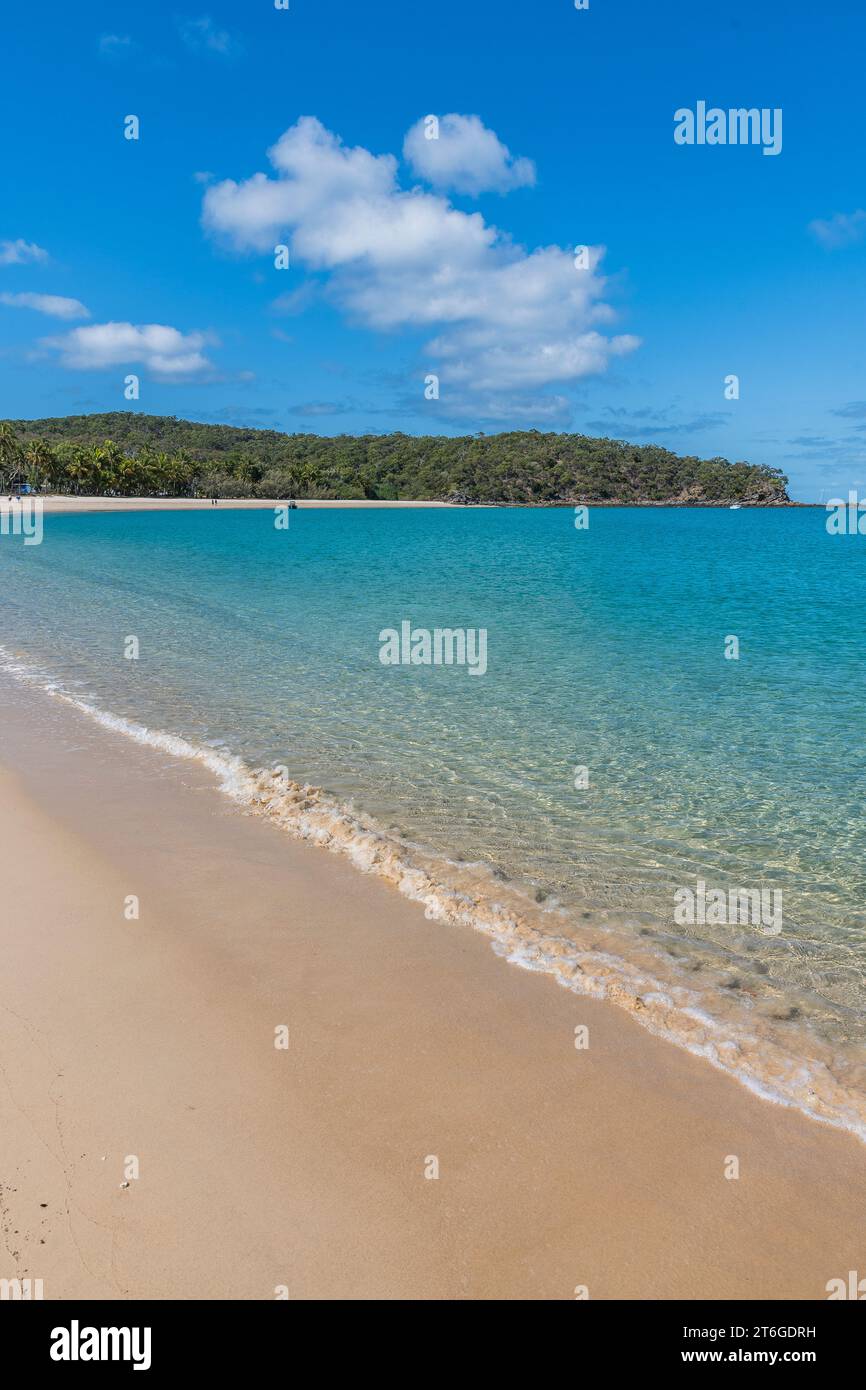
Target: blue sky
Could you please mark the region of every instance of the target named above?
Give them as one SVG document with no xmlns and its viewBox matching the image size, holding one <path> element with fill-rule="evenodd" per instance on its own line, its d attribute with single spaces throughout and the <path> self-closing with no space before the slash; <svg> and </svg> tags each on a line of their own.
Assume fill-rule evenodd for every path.
<svg viewBox="0 0 866 1390">
<path fill-rule="evenodd" d="M 22 418 L 124 409 L 293 431 L 455 433 L 515 428 L 570 429 L 776 465 L 790 475 L 793 495 L 807 501 L 866 483 L 866 204 L 862 70 L 866 21 L 853 0 L 716 6 L 601 0 L 578 12 L 571 1 L 440 0 L 433 6 L 291 0 L 288 12 L 260 0 L 242 5 L 85 4 L 20 8 L 7 22 L 9 54 L 0 99 L 7 139 L 0 233 L 0 414 Z M 676 145 L 674 111 L 707 106 L 782 109 L 783 145 L 775 157 L 752 145 Z M 140 376 L 140 400 L 123 399 L 126 374 Z M 290 246 L 290 268 L 274 268 L 275 244 Z M 124 139 L 124 117 L 138 115 L 140 139 Z M 438 140 L 426 140 L 422 120 L 439 116 Z M 425 377 L 439 377 L 439 399 L 425 400 Z M 739 400 L 725 399 L 725 377 L 739 377 Z M 588 268 L 572 264 L 576 246 L 590 247 Z"/>
</svg>

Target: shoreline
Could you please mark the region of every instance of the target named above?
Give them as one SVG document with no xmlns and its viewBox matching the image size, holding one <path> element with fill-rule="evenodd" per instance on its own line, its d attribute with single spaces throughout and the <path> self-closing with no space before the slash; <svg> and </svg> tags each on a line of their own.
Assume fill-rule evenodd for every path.
<svg viewBox="0 0 866 1390">
<path fill-rule="evenodd" d="M 318 787 L 275 776 L 272 769 L 253 767 L 223 745 L 201 744 L 175 732 L 150 728 L 63 689 L 36 667 L 20 664 L 0 645 L 0 670 L 80 717 L 134 745 L 207 771 L 220 795 L 235 813 L 260 818 L 286 835 L 348 861 L 354 871 L 374 877 L 425 911 L 425 916 L 442 926 L 478 933 L 511 966 L 538 973 L 577 996 L 610 1002 L 652 1035 L 691 1054 L 767 1103 L 790 1107 L 810 1121 L 842 1130 L 866 1146 L 866 1101 L 861 1084 L 862 1052 L 818 1035 L 803 1018 L 782 1020 L 773 1005 L 766 1019 L 756 997 L 748 1008 L 718 980 L 698 981 L 690 968 L 683 972 L 670 957 L 664 934 L 657 942 L 621 929 L 614 921 L 585 928 L 566 912 L 561 935 L 556 914 L 532 899 L 531 884 L 494 877 L 485 863 L 457 863 L 416 841 L 393 836 L 380 823 Z"/>
<path fill-rule="evenodd" d="M 179 498 L 76 497 L 63 495 L 51 495 L 40 498 L 45 514 L 69 514 L 102 512 L 232 510 L 242 509 L 269 510 L 286 506 L 289 499 L 260 499 L 256 498 L 220 499 L 216 508 L 209 499 Z M 455 508 L 461 505 L 438 501 L 405 501 L 296 499 L 296 508 L 383 508 L 387 509 L 416 508 Z"/>
<path fill-rule="evenodd" d="M 558 508 L 566 509 L 582 506 L 598 510 L 654 509 L 695 510 L 699 511 L 732 509 L 728 502 L 644 502 L 640 503 L 600 502 L 553 502 L 549 503 L 505 502 L 455 502 L 436 500 L 294 499 L 297 509 L 439 509 L 462 510 L 513 509 L 549 510 Z M 69 496 L 64 494 L 42 495 L 33 494 L 31 499 L 41 501 L 44 514 L 69 514 L 157 511 L 237 510 L 241 509 L 268 510 L 286 506 L 289 499 L 220 498 L 216 509 L 207 498 Z M 788 501 L 783 503 L 742 503 L 735 509 L 764 511 L 809 508 L 825 509 L 823 504 Z"/>
<path fill-rule="evenodd" d="M 350 865 L 225 804 L 207 770 L 130 742 L 39 691 L 22 691 L 3 677 L 0 805 L 11 875 L 2 1001 L 4 1229 L 20 1231 L 17 1272 L 46 1279 L 46 1297 L 272 1297 L 275 1284 L 287 1283 L 292 1297 L 566 1298 L 581 1284 L 600 1298 L 822 1298 L 827 1281 L 856 1266 L 866 1154 L 854 1138 L 757 1098 L 704 1062 L 645 1031 L 614 1005 L 553 989 L 549 980 L 506 964 L 473 932 L 425 920 L 423 909 Z M 138 1154 L 142 1176 L 123 1190 L 117 1164 Z M 141 922 L 126 922 L 121 905 L 131 892 L 141 899 Z M 289 1052 L 274 1051 L 273 1027 L 290 1027 Z M 590 1028 L 590 1048 L 575 1049 L 574 1028 Z M 423 1177 L 431 1154 L 441 1162 L 438 1182 Z M 741 1162 L 739 1181 L 723 1176 L 730 1155 Z M 164 1245 L 179 1222 L 185 1244 Z"/>
</svg>

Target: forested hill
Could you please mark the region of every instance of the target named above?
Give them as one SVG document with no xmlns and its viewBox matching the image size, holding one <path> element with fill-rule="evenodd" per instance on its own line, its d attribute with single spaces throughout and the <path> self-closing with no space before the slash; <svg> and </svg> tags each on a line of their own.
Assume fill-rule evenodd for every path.
<svg viewBox="0 0 866 1390">
<path fill-rule="evenodd" d="M 0 473 L 5 480 L 16 470 L 45 489 L 85 493 L 396 499 L 430 499 L 529 504 L 577 503 L 778 504 L 787 502 L 786 478 L 778 469 L 718 458 L 681 457 L 661 447 L 579 435 L 527 431 L 454 437 L 401 434 L 326 437 L 198 423 L 130 411 L 35 420 L 11 420 L 0 426 Z"/>
</svg>

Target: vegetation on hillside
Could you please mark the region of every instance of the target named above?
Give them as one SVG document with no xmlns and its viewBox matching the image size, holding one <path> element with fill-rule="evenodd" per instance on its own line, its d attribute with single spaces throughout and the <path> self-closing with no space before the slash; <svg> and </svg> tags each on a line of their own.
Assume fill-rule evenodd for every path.
<svg viewBox="0 0 866 1390">
<path fill-rule="evenodd" d="M 173 418 L 122 412 L 0 423 L 0 488 L 19 478 L 44 491 L 89 495 L 444 500 L 522 504 L 589 503 L 785 503 L 787 479 L 780 470 L 762 465 L 677 455 L 664 448 L 580 435 L 527 431 L 455 437 L 402 434 L 327 437 L 194 423 Z"/>
</svg>

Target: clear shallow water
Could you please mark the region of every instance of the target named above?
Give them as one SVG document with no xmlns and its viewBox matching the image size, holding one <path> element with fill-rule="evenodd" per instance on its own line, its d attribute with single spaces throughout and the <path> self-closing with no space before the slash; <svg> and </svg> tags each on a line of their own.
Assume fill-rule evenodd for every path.
<svg viewBox="0 0 866 1390">
<path fill-rule="evenodd" d="M 292 511 L 289 532 L 275 530 L 270 511 L 118 514 L 47 518 L 41 547 L 0 536 L 0 641 L 11 661 L 99 710 L 240 758 L 251 769 L 287 766 L 289 777 L 331 793 L 312 808 L 319 822 L 350 807 L 354 831 L 341 821 L 340 842 L 381 829 L 391 857 L 386 875 L 427 902 L 432 914 L 478 923 L 510 957 L 583 992 L 609 994 L 664 1032 L 770 1093 L 859 1129 L 866 1118 L 862 1101 L 866 930 L 863 719 L 866 653 L 857 628 L 866 597 L 866 537 L 828 537 L 822 511 L 593 509 L 588 531 L 575 531 L 570 510 L 307 510 Z M 417 627 L 487 628 L 489 669 L 479 678 L 462 668 L 386 667 L 379 662 L 379 631 L 408 619 Z M 782 889 L 783 929 L 771 938 L 748 926 L 675 926 L 673 894 L 700 878 L 710 887 Z M 424 875 L 444 897 L 401 878 L 391 860 Z M 283 819 L 298 834 L 311 807 L 296 800 Z M 740 638 L 740 661 L 723 659 L 727 635 Z M 139 637 L 140 660 L 123 659 L 124 638 Z M 578 764 L 589 769 L 589 788 L 573 786 Z"/>
</svg>

